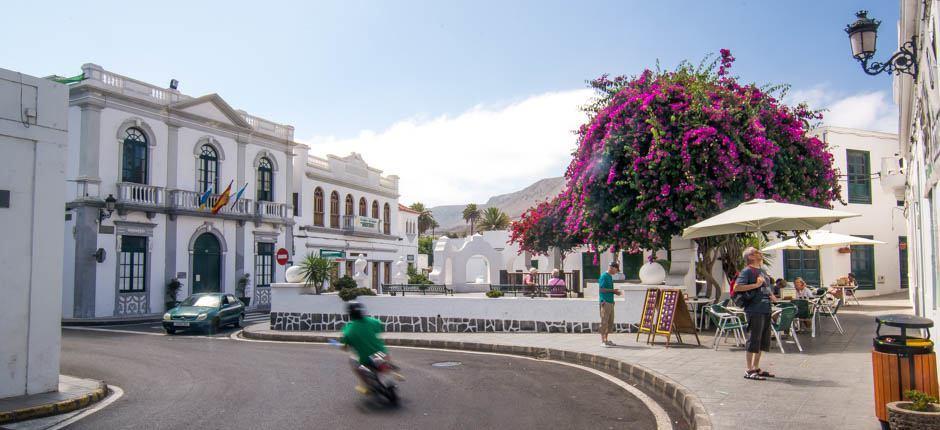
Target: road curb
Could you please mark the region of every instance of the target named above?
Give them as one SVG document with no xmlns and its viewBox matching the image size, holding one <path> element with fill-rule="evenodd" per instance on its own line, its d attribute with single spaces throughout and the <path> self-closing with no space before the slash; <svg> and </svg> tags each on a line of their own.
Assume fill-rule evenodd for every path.
<svg viewBox="0 0 940 430">
<path fill-rule="evenodd" d="M 586 353 L 550 348 L 543 348 L 512 345 L 427 339 L 397 338 L 384 338 L 386 345 L 397 346 L 489 352 L 561 361 L 597 369 L 627 382 L 635 382 L 642 388 L 655 393 L 672 402 L 673 406 L 677 407 L 688 424 L 695 430 L 713 430 L 711 419 L 703 403 L 694 392 L 667 377 L 644 367 L 613 358 Z M 281 333 L 266 331 L 256 331 L 245 328 L 241 334 L 248 339 L 294 342 L 325 343 L 338 337 L 317 334 Z"/>
<path fill-rule="evenodd" d="M 31 419 L 41 418 L 75 411 L 84 408 L 105 398 L 108 393 L 108 386 L 103 382 L 98 382 L 97 388 L 90 392 L 70 399 L 22 408 L 9 411 L 0 411 L 0 425 Z"/>
</svg>

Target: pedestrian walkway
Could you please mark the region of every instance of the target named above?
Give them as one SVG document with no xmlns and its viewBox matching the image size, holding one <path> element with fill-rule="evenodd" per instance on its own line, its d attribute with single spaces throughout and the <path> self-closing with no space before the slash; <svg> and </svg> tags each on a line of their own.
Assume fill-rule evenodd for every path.
<svg viewBox="0 0 940 430">
<path fill-rule="evenodd" d="M 108 388 L 103 382 L 94 380 L 77 378 L 60 374 L 58 391 L 54 392 L 0 399 L 0 425 L 26 420 L 67 413 L 90 405 L 104 398 L 108 392 Z"/>
<path fill-rule="evenodd" d="M 861 300 L 861 306 L 843 307 L 838 314 L 845 331 L 844 335 L 838 333 L 832 321 L 822 320 L 816 339 L 804 334 L 799 336 L 805 351 L 799 354 L 794 343 L 785 343 L 786 354 L 781 354 L 775 344 L 762 360 L 762 368 L 776 374 L 777 378 L 764 381 L 744 380 L 744 351 L 730 343 L 720 345 L 718 352 L 711 348 L 712 336 L 708 333 L 701 334 L 702 347 L 675 344 L 668 349 L 661 345 L 649 346 L 644 343 L 645 335 L 637 343 L 635 334 L 612 335 L 611 339 L 619 344 L 615 348 L 604 348 L 597 335 L 530 333 L 384 333 L 385 338 L 424 339 L 544 348 L 586 353 L 618 359 L 660 373 L 695 393 L 703 403 L 716 429 L 753 428 L 804 429 L 879 429 L 880 425 L 874 415 L 874 406 L 870 350 L 876 326 L 874 319 L 876 315 L 911 312 L 906 293 Z M 249 328 L 254 331 L 270 331 L 260 324 Z"/>
</svg>

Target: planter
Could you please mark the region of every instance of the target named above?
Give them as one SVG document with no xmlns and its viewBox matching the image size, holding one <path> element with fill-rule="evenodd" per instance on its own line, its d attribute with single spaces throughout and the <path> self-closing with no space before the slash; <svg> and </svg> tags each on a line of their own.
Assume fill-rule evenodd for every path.
<svg viewBox="0 0 940 430">
<path fill-rule="evenodd" d="M 909 406 L 911 402 L 906 401 L 890 402 L 886 406 L 888 411 L 889 425 L 892 430 L 940 430 L 940 404 L 931 404 L 932 410 L 923 412 L 914 411 L 907 409 L 901 406 Z"/>
<path fill-rule="evenodd" d="M 169 310 L 177 306 L 180 303 L 177 301 L 166 301 L 165 304 L 165 310 Z"/>
<path fill-rule="evenodd" d="M 666 277 L 666 271 L 664 267 L 657 262 L 648 262 L 642 266 L 639 271 L 639 277 L 642 284 L 649 285 L 658 285 L 663 283 Z"/>
<path fill-rule="evenodd" d="M 240 301 L 243 303 L 246 308 L 249 307 L 251 300 L 251 298 L 249 297 L 239 297 Z"/>
</svg>

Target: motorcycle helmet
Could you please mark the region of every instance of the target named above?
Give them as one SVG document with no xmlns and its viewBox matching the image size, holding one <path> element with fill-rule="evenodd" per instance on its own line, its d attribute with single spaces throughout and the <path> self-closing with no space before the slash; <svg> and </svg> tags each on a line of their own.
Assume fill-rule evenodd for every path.
<svg viewBox="0 0 940 430">
<path fill-rule="evenodd" d="M 347 314 L 351 320 L 358 320 L 362 319 L 365 312 L 365 308 L 363 304 L 359 302 L 355 301 L 349 301 L 346 306 Z"/>
</svg>

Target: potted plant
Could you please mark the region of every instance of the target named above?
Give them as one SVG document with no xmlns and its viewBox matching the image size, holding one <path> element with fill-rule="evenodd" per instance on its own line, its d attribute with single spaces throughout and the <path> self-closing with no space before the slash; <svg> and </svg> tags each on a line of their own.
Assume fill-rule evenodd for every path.
<svg viewBox="0 0 940 430">
<path fill-rule="evenodd" d="M 376 296 L 375 291 L 369 288 L 361 288 L 356 287 L 352 288 L 346 288 L 339 290 L 338 296 L 344 301 L 348 301 L 353 300 L 360 296 Z"/>
<path fill-rule="evenodd" d="M 324 284 L 330 277 L 332 266 L 330 260 L 309 254 L 302 260 L 300 265 L 302 278 L 305 286 L 314 288 L 314 294 L 320 294 Z"/>
<path fill-rule="evenodd" d="M 893 430 L 911 430 L 915 429 L 922 430 L 940 430 L 940 405 L 937 404 L 938 399 L 923 392 L 915 390 L 909 390 L 904 393 L 908 401 L 904 401 L 892 402 L 887 404 L 888 415 L 890 428 Z"/>
<path fill-rule="evenodd" d="M 356 288 L 357 284 L 353 278 L 347 275 L 344 275 L 337 280 L 333 285 L 336 291 L 340 291 L 351 288 Z"/>
<path fill-rule="evenodd" d="M 250 282 L 250 276 L 248 273 L 244 273 L 237 281 L 236 288 L 236 293 L 239 298 L 243 303 L 246 308 L 250 305 L 251 297 L 247 296 L 246 291 L 247 287 Z"/>
<path fill-rule="evenodd" d="M 177 306 L 179 302 L 177 298 L 178 293 L 182 287 L 182 283 L 177 279 L 175 278 L 167 283 L 165 294 L 165 309 L 168 310 L 173 308 Z"/>
</svg>

